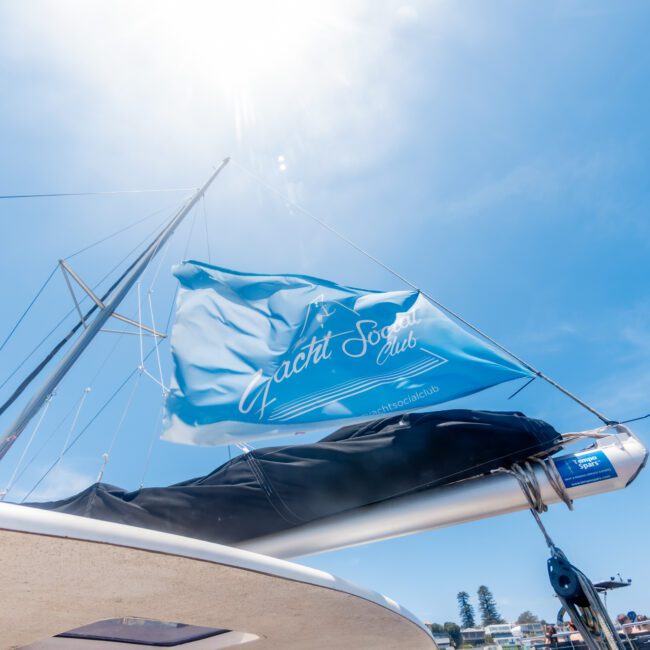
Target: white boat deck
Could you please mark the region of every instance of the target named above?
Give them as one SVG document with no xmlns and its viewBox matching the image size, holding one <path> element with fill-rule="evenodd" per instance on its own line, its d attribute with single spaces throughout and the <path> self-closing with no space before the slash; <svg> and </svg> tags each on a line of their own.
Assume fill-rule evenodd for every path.
<svg viewBox="0 0 650 650">
<path fill-rule="evenodd" d="M 232 630 L 237 632 L 176 647 L 206 650 L 245 644 L 247 648 L 295 650 L 398 649 L 435 649 L 435 643 L 422 623 L 392 600 L 321 571 L 239 549 L 168 534 L 0 502 L 0 531 L 2 584 L 0 606 L 0 648 L 86 648 L 94 650 L 149 646 L 54 638 L 57 634 L 101 620 L 125 617 L 137 617 Z"/>
</svg>

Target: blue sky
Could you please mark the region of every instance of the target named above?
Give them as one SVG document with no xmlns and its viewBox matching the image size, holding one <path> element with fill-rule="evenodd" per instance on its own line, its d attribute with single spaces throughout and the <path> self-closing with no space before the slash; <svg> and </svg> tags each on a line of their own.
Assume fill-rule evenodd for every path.
<svg viewBox="0 0 650 650">
<path fill-rule="evenodd" d="M 0 0 L 0 77 L 4 91 L 0 109 L 0 194 L 148 188 L 188 188 L 200 184 L 215 163 L 227 154 L 306 207 L 614 419 L 622 419 L 650 412 L 650 196 L 648 180 L 650 57 L 646 31 L 650 9 L 644 2 L 414 2 L 278 3 L 272 12 L 262 3 L 152 3 L 12 2 Z M 546 548 L 529 514 L 520 514 L 305 559 L 307 563 L 386 593 L 426 620 L 454 620 L 456 591 L 490 585 L 507 619 L 527 608 L 550 620 L 558 609 L 545 576 Z M 185 255 L 248 271 L 307 273 L 358 286 L 399 289 L 397 281 L 305 218 L 234 165 L 228 167 L 199 211 L 141 282 L 144 314 L 150 293 L 157 324 L 166 320 L 174 287 L 169 267 Z M 150 214 L 149 220 L 69 261 L 92 284 L 149 233 L 186 194 L 176 193 L 0 202 L 2 294 L 5 333 L 60 258 Z M 115 430 L 134 384 L 128 384 L 41 487 L 41 496 L 76 490 L 93 480 L 115 435 L 105 479 L 118 485 L 163 484 L 205 472 L 227 459 L 227 450 L 176 446 L 156 440 L 160 390 L 152 379 L 142 378 L 121 430 Z M 650 611 L 647 562 L 648 478 L 644 473 L 628 490 L 579 501 L 573 514 L 556 507 L 544 517 L 559 546 L 593 578 L 620 572 L 634 584 L 610 599 L 612 611 Z M 14 497 L 23 496 L 58 455 L 85 387 L 93 383 L 72 435 L 76 435 L 139 360 L 137 339 L 105 334 L 60 388 L 21 466 Z M 508 384 L 461 402 L 471 407 L 521 410 L 565 430 L 589 429 L 598 422 L 557 392 L 537 381 L 512 401 Z M 62 278 L 56 274 L 22 328 L 0 354 L 6 375 L 72 305 Z M 0 482 L 7 484 L 27 442 L 29 430 L 0 469 Z M 650 420 L 634 425 L 641 438 L 650 443 Z M 133 295 L 122 311 L 135 317 L 138 303 Z M 163 376 L 169 376 L 169 361 L 163 352 Z M 159 374 L 152 357 L 147 370 Z"/>
</svg>

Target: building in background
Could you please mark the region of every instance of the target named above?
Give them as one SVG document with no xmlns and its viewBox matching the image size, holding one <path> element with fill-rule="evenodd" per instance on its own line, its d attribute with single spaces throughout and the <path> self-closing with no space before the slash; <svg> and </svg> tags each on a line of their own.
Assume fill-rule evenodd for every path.
<svg viewBox="0 0 650 650">
<path fill-rule="evenodd" d="M 461 637 L 463 645 L 470 645 L 474 647 L 482 647 L 485 643 L 485 631 L 481 628 L 467 628 L 461 630 Z"/>
<path fill-rule="evenodd" d="M 512 636 L 519 640 L 543 636 L 544 634 L 544 626 L 539 622 L 537 623 L 524 623 L 515 625 L 512 629 Z"/>
<path fill-rule="evenodd" d="M 495 624 L 484 627 L 484 632 L 486 637 L 491 637 L 492 643 L 501 647 L 510 647 L 519 645 L 518 641 L 513 634 L 513 630 L 514 626 L 511 624 Z"/>
</svg>

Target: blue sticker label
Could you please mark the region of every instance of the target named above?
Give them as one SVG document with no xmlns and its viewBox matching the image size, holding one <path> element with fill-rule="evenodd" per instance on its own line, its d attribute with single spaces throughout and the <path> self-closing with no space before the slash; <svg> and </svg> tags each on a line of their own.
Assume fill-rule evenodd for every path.
<svg viewBox="0 0 650 650">
<path fill-rule="evenodd" d="M 603 451 L 596 450 L 594 451 L 589 451 L 561 458 L 555 459 L 555 463 L 566 488 L 570 488 L 617 477 L 617 473 L 609 459 Z"/>
</svg>

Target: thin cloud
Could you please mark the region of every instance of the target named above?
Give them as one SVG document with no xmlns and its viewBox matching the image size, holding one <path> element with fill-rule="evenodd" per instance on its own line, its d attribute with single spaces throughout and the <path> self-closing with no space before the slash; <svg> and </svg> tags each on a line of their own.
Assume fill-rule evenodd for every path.
<svg viewBox="0 0 650 650">
<path fill-rule="evenodd" d="M 96 477 L 87 468 L 83 470 L 72 466 L 66 465 L 64 461 L 49 474 L 36 491 L 28 497 L 30 501 L 51 501 L 69 497 L 83 490 L 93 483 Z M 20 501 L 28 495 L 28 488 L 22 488 L 11 492 L 11 501 Z"/>
</svg>

